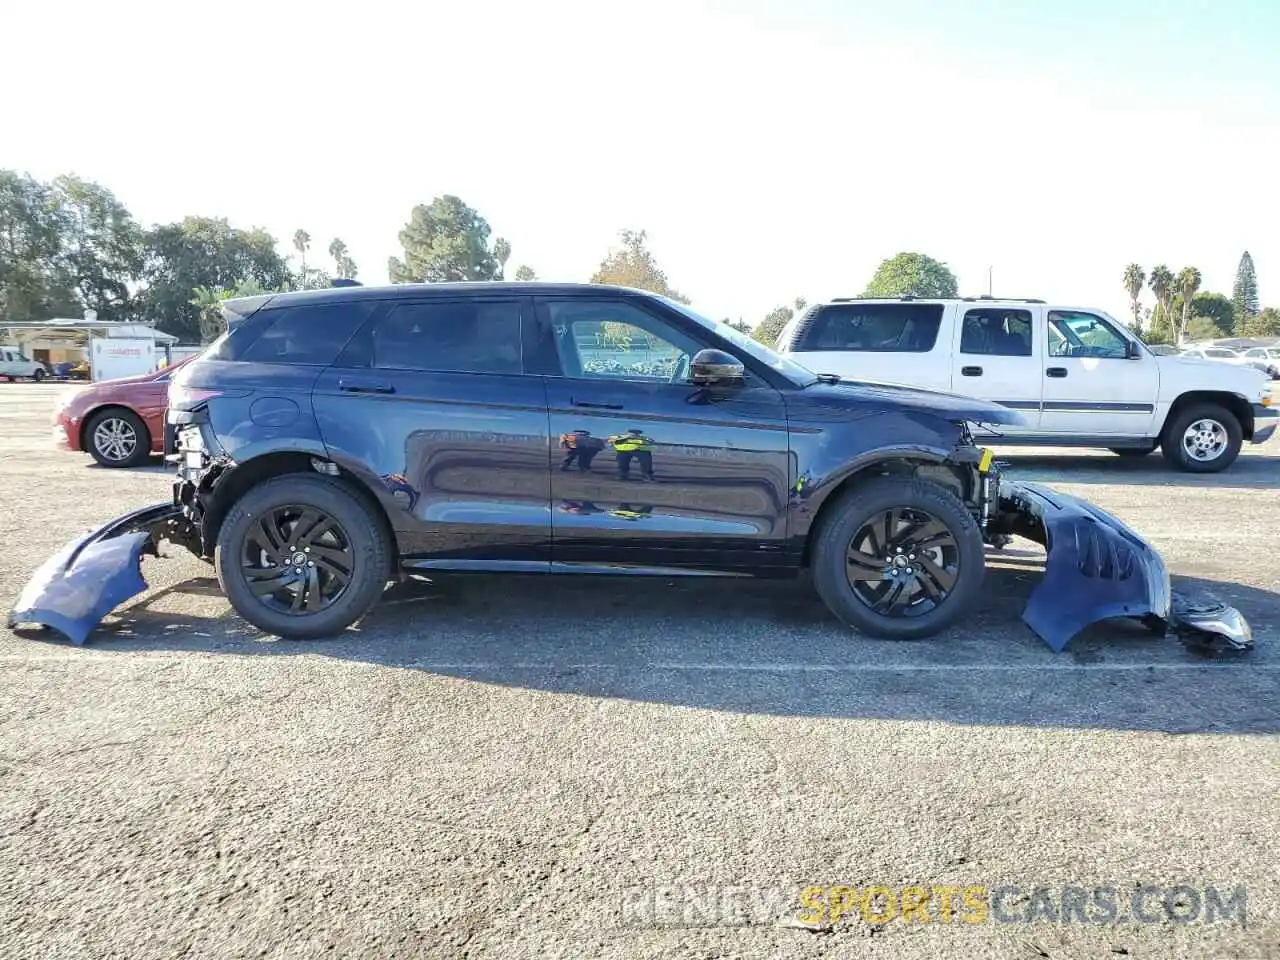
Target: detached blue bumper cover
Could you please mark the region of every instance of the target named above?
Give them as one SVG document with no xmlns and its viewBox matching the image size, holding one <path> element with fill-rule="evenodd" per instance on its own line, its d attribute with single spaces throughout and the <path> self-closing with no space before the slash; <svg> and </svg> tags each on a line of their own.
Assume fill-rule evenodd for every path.
<svg viewBox="0 0 1280 960">
<path fill-rule="evenodd" d="M 1047 553 L 1045 577 L 1032 594 L 1023 613 L 1023 621 L 1055 651 L 1062 651 L 1073 637 L 1094 622 L 1116 618 L 1138 618 L 1152 625 L 1171 626 L 1173 600 L 1169 576 L 1163 559 L 1150 545 L 1114 516 L 1085 501 L 1036 484 L 1005 482 L 1001 486 L 1001 508 L 1016 513 L 1015 531 L 1045 545 Z"/>
<path fill-rule="evenodd" d="M 1251 629 L 1239 611 L 1211 597 L 1188 597 L 1172 591 L 1167 568 L 1156 550 L 1117 518 L 1090 503 L 1040 485 L 1005 481 L 1001 484 L 998 526 L 1044 544 L 1047 553 L 1045 577 L 1030 596 L 1022 620 L 1055 651 L 1062 651 L 1074 636 L 1095 622 L 1120 618 L 1137 619 L 1161 635 L 1175 632 L 1203 652 L 1247 651 L 1255 646 Z"/>
<path fill-rule="evenodd" d="M 77 645 L 84 644 L 88 635 L 105 615 L 118 605 L 147 589 L 147 584 L 141 573 L 141 558 L 144 553 L 157 554 L 159 536 L 182 518 L 181 508 L 171 503 L 161 503 L 130 513 L 71 542 L 38 569 L 18 599 L 7 619 L 10 628 L 23 623 L 41 624 L 56 629 Z"/>
</svg>

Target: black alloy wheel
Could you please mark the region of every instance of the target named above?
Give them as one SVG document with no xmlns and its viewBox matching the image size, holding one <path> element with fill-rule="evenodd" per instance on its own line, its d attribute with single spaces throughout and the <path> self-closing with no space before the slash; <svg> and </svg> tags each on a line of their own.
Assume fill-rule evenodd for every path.
<svg viewBox="0 0 1280 960">
<path fill-rule="evenodd" d="M 355 558 L 350 539 L 340 522 L 324 511 L 311 506 L 288 504 L 267 510 L 249 529 L 244 539 L 243 570 L 251 594 L 273 611 L 293 615 L 314 614 L 337 602 L 349 586 L 355 567 Z"/>
<path fill-rule="evenodd" d="M 380 597 L 394 566 L 394 540 L 383 515 L 354 486 L 337 478 L 307 474 L 287 474 L 262 481 L 243 494 L 229 510 L 218 531 L 214 559 L 218 580 L 236 612 L 259 629 L 286 639 L 301 640 L 338 635 L 370 611 Z"/>
<path fill-rule="evenodd" d="M 956 538 L 942 521 L 925 510 L 890 508 L 867 519 L 851 537 L 846 557 L 846 575 L 855 596 L 877 614 L 894 618 L 918 617 L 938 608 L 954 590 L 960 567 L 960 551 Z"/>
<path fill-rule="evenodd" d="M 980 594 L 985 572 L 985 544 L 972 510 L 951 490 L 933 481 L 910 477 L 877 476 L 848 487 L 833 503 L 823 504 L 812 547 L 810 565 L 816 589 L 827 606 L 841 621 L 863 634 L 887 639 L 906 640 L 928 637 L 943 631 L 973 607 Z"/>
</svg>

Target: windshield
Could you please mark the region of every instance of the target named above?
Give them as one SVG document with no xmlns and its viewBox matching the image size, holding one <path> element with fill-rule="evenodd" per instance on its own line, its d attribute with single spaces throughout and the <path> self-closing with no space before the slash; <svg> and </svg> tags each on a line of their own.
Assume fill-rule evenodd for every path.
<svg viewBox="0 0 1280 960">
<path fill-rule="evenodd" d="M 811 371 L 779 354 L 728 324 L 711 320 L 697 313 L 687 306 L 665 297 L 659 297 L 665 304 L 720 337 L 729 341 L 743 353 L 755 360 L 768 366 L 797 385 L 803 387 L 818 382 L 817 376 Z"/>
</svg>

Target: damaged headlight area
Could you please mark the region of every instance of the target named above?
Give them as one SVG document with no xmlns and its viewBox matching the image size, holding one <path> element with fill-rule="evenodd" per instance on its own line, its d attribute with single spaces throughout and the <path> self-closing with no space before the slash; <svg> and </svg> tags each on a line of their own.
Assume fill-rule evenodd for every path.
<svg viewBox="0 0 1280 960">
<path fill-rule="evenodd" d="M 1254 645 L 1250 628 L 1238 611 L 1212 598 L 1190 598 L 1173 592 L 1165 563 L 1156 550 L 1120 520 L 1091 503 L 1037 484 L 1000 481 L 997 513 L 988 526 L 988 536 L 998 542 L 1012 533 L 1038 543 L 1047 549 L 1045 576 L 1032 593 L 1023 612 L 1023 621 L 1056 652 L 1064 649 L 1072 638 L 1094 623 L 1119 618 L 1137 619 L 1161 636 L 1175 631 L 1192 645 L 1208 652 L 1249 649 Z"/>
</svg>

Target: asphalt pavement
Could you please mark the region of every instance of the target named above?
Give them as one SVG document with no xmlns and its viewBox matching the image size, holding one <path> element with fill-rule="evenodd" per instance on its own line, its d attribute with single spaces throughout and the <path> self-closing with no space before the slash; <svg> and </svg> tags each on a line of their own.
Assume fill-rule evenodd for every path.
<svg viewBox="0 0 1280 960">
<path fill-rule="evenodd" d="M 1128 624 L 1098 627 L 1055 655 L 1017 619 L 1041 569 L 1035 554 L 1014 556 L 989 573 L 987 597 L 965 624 L 934 640 L 895 644 L 852 635 L 828 614 L 805 583 L 482 577 L 398 586 L 362 625 L 338 640 L 294 644 L 263 637 L 229 612 L 208 567 L 180 552 L 144 567 L 153 589 L 128 604 L 80 649 L 47 632 L 0 631 L 0 958 L 301 957 L 866 957 L 923 958 L 1280 957 L 1280 652 L 1280 440 L 1273 439 L 1215 478 L 1169 472 L 1160 456 L 1125 461 L 1104 452 L 1008 451 L 1012 473 L 1097 501 L 1162 550 L 1179 588 L 1216 593 L 1250 618 L 1259 646 L 1250 656 L 1210 660 Z M 32 570 L 64 542 L 100 522 L 169 495 L 163 466 L 114 472 L 51 446 L 49 413 L 58 385 L 0 384 L 0 499 L 7 522 L 0 559 L 0 605 L 7 611 Z M 1112 890 L 1121 902 L 1116 917 L 1063 913 L 1064 890 Z M 950 885 L 999 904 L 948 922 L 939 905 Z M 903 888 L 921 886 L 933 907 L 904 920 Z M 1245 900 L 1210 922 L 1208 888 L 1224 898 L 1243 888 Z M 1162 892 L 1134 911 L 1133 891 L 1151 886 Z M 859 897 L 869 886 L 889 888 L 869 909 Z"/>
</svg>

